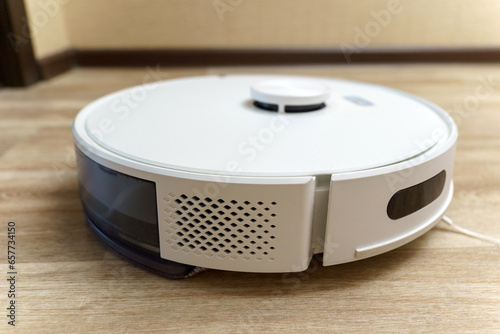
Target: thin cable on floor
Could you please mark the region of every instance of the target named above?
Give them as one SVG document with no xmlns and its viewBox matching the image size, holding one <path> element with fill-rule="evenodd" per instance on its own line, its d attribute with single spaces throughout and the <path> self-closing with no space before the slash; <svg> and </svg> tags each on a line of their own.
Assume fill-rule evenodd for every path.
<svg viewBox="0 0 500 334">
<path fill-rule="evenodd" d="M 207 268 L 199 267 L 195 267 L 185 276 L 184 277 L 184 278 L 188 278 L 198 274 L 200 273 L 208 270 Z"/>
<path fill-rule="evenodd" d="M 449 217 L 443 215 L 442 220 L 445 223 L 457 232 L 474 238 L 492 243 L 498 245 L 496 246 L 500 246 L 500 239 L 498 239 L 488 236 L 475 232 L 469 230 L 459 226 L 454 223 Z"/>
</svg>

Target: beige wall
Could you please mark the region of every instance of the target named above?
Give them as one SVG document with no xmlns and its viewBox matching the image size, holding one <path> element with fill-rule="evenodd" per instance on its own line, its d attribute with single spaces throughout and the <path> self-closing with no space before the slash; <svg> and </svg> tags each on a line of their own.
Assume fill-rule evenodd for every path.
<svg viewBox="0 0 500 334">
<path fill-rule="evenodd" d="M 56 16 L 49 29 L 36 36 L 37 55 L 42 55 L 69 45 L 77 49 L 128 48 L 272 48 L 276 47 L 297 48 L 309 47 L 332 48 L 347 44 L 360 47 L 408 46 L 413 47 L 428 46 L 489 47 L 500 46 L 500 0 L 300 0 L 26 0 L 32 8 L 36 2 L 59 2 L 61 14 Z M 378 23 L 373 13 L 386 13 Z M 217 11 L 215 4 L 221 5 Z M 393 4 L 399 2 L 399 7 Z"/>
<path fill-rule="evenodd" d="M 56 0 L 51 1 L 41 0 L 24 0 L 27 13 L 27 17 L 26 21 L 29 25 L 32 38 L 35 55 L 38 58 L 43 58 L 62 51 L 69 48 L 71 44 L 68 37 L 65 16 L 64 7 L 60 5 Z"/>
</svg>

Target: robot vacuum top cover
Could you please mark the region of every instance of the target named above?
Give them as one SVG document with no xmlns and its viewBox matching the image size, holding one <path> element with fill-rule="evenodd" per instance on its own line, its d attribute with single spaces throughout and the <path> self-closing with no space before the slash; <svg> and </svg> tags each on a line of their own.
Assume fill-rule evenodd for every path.
<svg viewBox="0 0 500 334">
<path fill-rule="evenodd" d="M 157 259 L 195 266 L 244 271 L 277 272 L 305 270 L 313 253 L 324 253 L 324 264 L 333 264 L 351 261 L 378 254 L 402 245 L 428 230 L 439 220 L 451 199 L 452 189 L 451 178 L 457 129 L 450 117 L 433 104 L 404 93 L 374 85 L 322 78 L 263 75 L 234 75 L 197 77 L 164 81 L 123 90 L 95 101 L 81 111 L 74 122 L 75 141 L 79 155 L 79 170 L 82 199 L 87 216 L 105 236 L 134 250 L 147 252 Z M 133 183 L 109 181 L 121 175 L 152 185 L 152 197 L 138 190 Z"/>
</svg>

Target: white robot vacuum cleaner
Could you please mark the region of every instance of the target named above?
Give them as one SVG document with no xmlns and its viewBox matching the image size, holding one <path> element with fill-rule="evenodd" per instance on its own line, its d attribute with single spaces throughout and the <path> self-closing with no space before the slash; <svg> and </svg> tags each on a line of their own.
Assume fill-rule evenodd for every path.
<svg viewBox="0 0 500 334">
<path fill-rule="evenodd" d="M 230 75 L 197 77 L 171 80 L 127 89 L 104 97 L 85 107 L 76 117 L 73 130 L 77 153 L 80 193 L 85 215 L 91 227 L 106 245 L 135 263 L 171 278 L 187 277 L 203 268 L 247 272 L 296 272 L 306 270 L 314 254 L 322 254 L 323 265 L 328 266 L 363 259 L 392 250 L 420 236 L 440 221 L 452 198 L 453 188 L 452 175 L 457 129 L 451 118 L 439 107 L 411 95 L 375 85 L 323 78 L 265 75 Z"/>
</svg>

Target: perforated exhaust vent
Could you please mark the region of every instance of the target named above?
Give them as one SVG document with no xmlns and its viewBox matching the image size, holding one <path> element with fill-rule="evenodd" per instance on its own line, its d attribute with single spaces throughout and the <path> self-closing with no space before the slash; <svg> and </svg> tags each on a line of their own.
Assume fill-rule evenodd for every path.
<svg viewBox="0 0 500 334">
<path fill-rule="evenodd" d="M 166 223 L 167 242 L 173 250 L 181 251 L 187 254 L 192 253 L 200 256 L 262 261 L 263 260 L 274 261 L 276 235 L 272 232 L 276 227 L 272 221 L 276 216 L 272 209 L 278 204 L 274 202 L 268 203 L 261 202 L 239 201 L 228 199 L 201 198 L 197 196 L 188 196 L 184 194 L 177 195 L 170 193 L 163 199 L 166 204 L 164 210 L 167 215 Z"/>
</svg>

